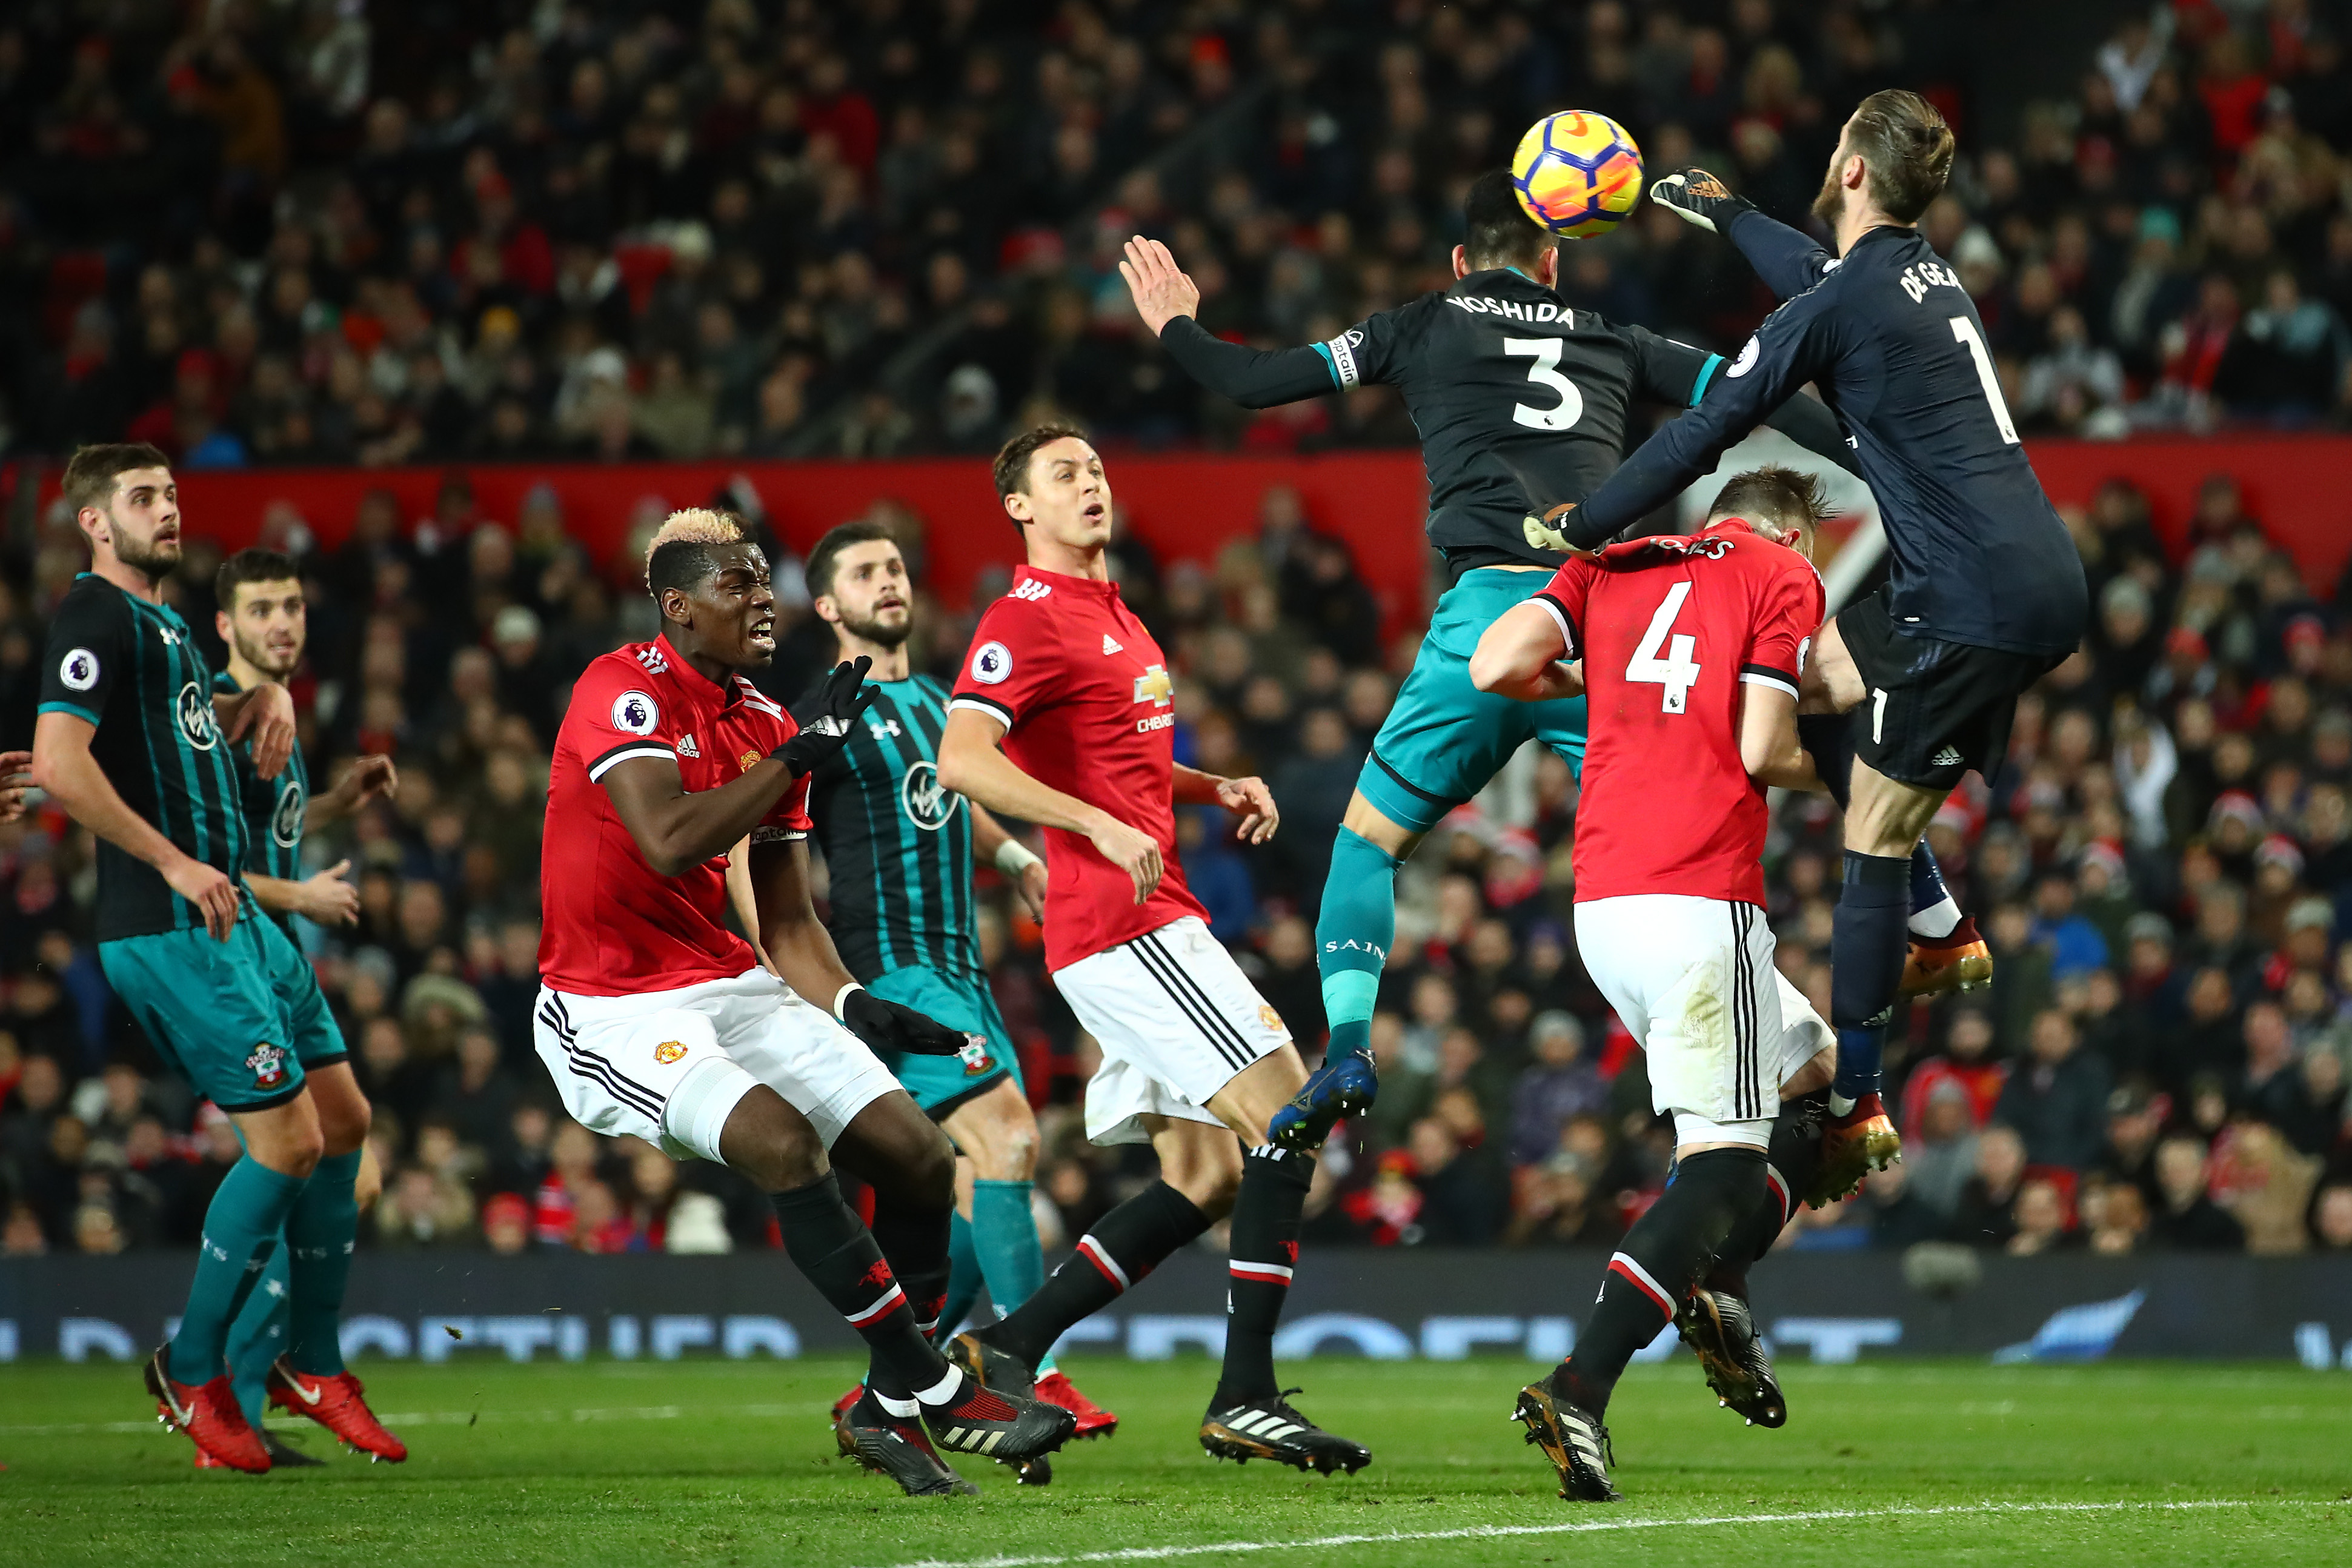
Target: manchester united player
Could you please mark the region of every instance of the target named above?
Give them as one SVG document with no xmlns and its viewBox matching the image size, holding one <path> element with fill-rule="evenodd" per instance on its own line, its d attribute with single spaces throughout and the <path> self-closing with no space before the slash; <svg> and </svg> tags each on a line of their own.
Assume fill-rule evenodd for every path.
<svg viewBox="0 0 2352 1568">
<path fill-rule="evenodd" d="M 1211 1456 L 1353 1471 L 1370 1461 L 1368 1448 L 1318 1429 L 1288 1405 L 1274 1376 L 1271 1342 L 1291 1277 L 1313 1157 L 1268 1144 L 1267 1121 L 1305 1082 L 1305 1068 L 1283 1023 L 1213 938 L 1175 859 L 1174 805 L 1220 805 L 1239 819 L 1239 837 L 1263 843 L 1278 823 L 1274 799 L 1258 778 L 1222 778 L 1172 762 L 1173 689 L 1163 654 L 1109 580 L 1103 553 L 1113 529 L 1112 498 L 1099 457 L 1076 427 L 1049 423 L 1015 437 L 996 457 L 993 478 L 1003 507 L 1024 537 L 1028 555 L 1009 593 L 984 612 L 951 700 L 939 752 L 939 782 L 992 811 L 1042 826 L 1047 845 L 1046 961 L 1057 988 L 1103 1051 L 1086 1099 L 1088 1137 L 1100 1143 L 1150 1141 L 1163 1178 L 1104 1217 L 1042 1288 L 1008 1318 L 955 1341 L 960 1365 L 1020 1388 L 1064 1330 L 1103 1306 L 1223 1214 L 1233 1214 L 1227 1335 L 1223 1373 L 1199 1436 Z"/>
<path fill-rule="evenodd" d="M 646 581 L 663 616 L 662 637 L 600 657 L 578 679 L 554 749 L 548 797 L 537 1046 L 571 1113 L 590 1128 L 729 1164 L 769 1191 L 793 1260 L 871 1347 L 866 1392 L 839 1428 L 856 1457 L 920 1495 L 975 1490 L 940 1460 L 931 1445 L 1013 1461 L 1058 1448 L 1074 1429 L 1069 1412 L 990 1392 L 947 1363 L 922 1332 L 945 1288 L 954 1155 L 946 1139 L 893 1079 L 874 1052 L 954 1054 L 965 1037 L 857 985 L 812 911 L 805 852 L 807 778 L 842 742 L 872 694 L 861 686 L 866 661 L 842 665 L 794 718 L 762 696 L 741 673 L 773 658 L 773 597 L 766 559 L 729 518 L 696 510 L 672 515 L 648 550 Z M 726 851 L 747 835 L 759 937 L 774 972 L 724 925 Z M 877 1191 L 874 1234 L 844 1204 L 827 1152 Z"/>
<path fill-rule="evenodd" d="M 1743 1302 L 1727 1293 L 1692 1294 L 1718 1256 L 1743 1267 L 1769 1245 L 1811 1172 L 1786 1169 L 1815 1147 L 1801 1115 L 1774 1123 L 1781 1098 L 1827 1087 L 1836 1057 L 1829 1027 L 1776 969 L 1759 862 L 1768 824 L 1765 786 L 1819 789 L 1814 765 L 1796 737 L 1796 706 L 1808 641 L 1823 618 L 1823 587 L 1808 557 L 1820 500 L 1814 479 L 1771 468 L 1734 478 L 1697 535 L 1635 541 L 1566 564 L 1540 595 L 1500 617 L 1483 637 L 1469 667 L 1479 689 L 1538 701 L 1585 689 L 1592 721 L 1574 844 L 1579 951 L 1598 984 L 1647 1055 L 1654 1110 L 1675 1120 L 1676 1173 L 1609 1262 L 1596 1310 L 1569 1360 L 1522 1393 L 1517 1413 L 1560 1471 L 1563 1498 L 1615 1500 L 1602 1460 L 1607 1401 L 1625 1363 L 1669 1321 L 1680 1321 L 1725 1400 L 1769 1426 L 1784 1416 Z"/>
</svg>

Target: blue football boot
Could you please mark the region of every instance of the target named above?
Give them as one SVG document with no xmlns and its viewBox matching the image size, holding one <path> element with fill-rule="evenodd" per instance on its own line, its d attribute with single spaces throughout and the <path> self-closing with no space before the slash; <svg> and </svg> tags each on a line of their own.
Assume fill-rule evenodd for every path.
<svg viewBox="0 0 2352 1568">
<path fill-rule="evenodd" d="M 1375 1101 L 1379 1087 L 1376 1068 L 1370 1049 L 1349 1052 L 1327 1062 L 1312 1073 L 1298 1095 L 1275 1113 L 1269 1124 L 1269 1139 L 1276 1146 L 1307 1152 L 1320 1148 L 1339 1120 L 1369 1110 Z"/>
</svg>

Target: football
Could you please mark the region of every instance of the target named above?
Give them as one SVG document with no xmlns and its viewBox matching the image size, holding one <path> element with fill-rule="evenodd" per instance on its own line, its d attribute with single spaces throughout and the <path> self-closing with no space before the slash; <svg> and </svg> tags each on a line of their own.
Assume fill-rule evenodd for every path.
<svg viewBox="0 0 2352 1568">
<path fill-rule="evenodd" d="M 1510 164 L 1514 188 L 1521 206 L 1540 226 L 1567 239 L 1588 237 L 1612 230 L 1632 211 L 1643 188 L 1642 155 L 1633 137 L 1612 119 L 1595 112 L 1570 110 L 1548 115 L 1529 128 L 1518 143 Z"/>
</svg>

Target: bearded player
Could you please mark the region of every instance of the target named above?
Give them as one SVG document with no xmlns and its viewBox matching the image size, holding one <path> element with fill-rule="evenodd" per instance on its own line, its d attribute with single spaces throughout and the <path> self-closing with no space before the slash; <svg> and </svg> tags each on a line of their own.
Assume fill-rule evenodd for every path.
<svg viewBox="0 0 2352 1568">
<path fill-rule="evenodd" d="M 1045 1273 L 1031 1198 L 1039 1137 L 1009 1031 L 992 998 L 980 951 L 972 867 L 984 858 L 1006 877 L 1034 917 L 1043 920 L 1046 867 L 982 807 L 939 786 L 936 768 L 949 692 L 934 678 L 912 672 L 907 642 L 913 626 L 911 585 L 901 549 L 883 525 L 856 521 L 827 531 L 809 553 L 805 574 L 816 614 L 834 627 L 841 660 L 868 659 L 874 699 L 841 749 L 817 767 L 808 805 L 827 867 L 831 925 L 844 963 L 875 994 L 908 1005 L 962 1033 L 971 1041 L 958 1057 L 905 1055 L 885 1059 L 899 1081 L 960 1152 L 949 1295 L 940 1320 L 952 1329 L 971 1307 L 983 1280 L 1000 1316 L 1016 1308 L 1041 1286 Z M 1047 1353 L 1037 1369 L 1036 1397 L 1074 1412 L 1081 1438 L 1109 1435 L 1118 1420 L 1080 1393 Z M 1042 1458 L 1021 1469 L 1024 1484 L 1042 1484 L 1051 1473 Z"/>
<path fill-rule="evenodd" d="M 1689 483 L 1791 389 L 1812 381 L 1852 433 L 1859 467 L 1881 506 L 1893 570 L 1885 589 L 1848 607 L 1822 634 L 1821 685 L 1837 710 L 1856 710 L 1843 885 L 1833 935 L 1832 1017 L 1840 1045 L 1825 1185 L 1842 1192 L 1898 1155 L 1899 1141 L 1878 1097 L 1884 1040 L 1905 968 L 1906 919 L 1919 902 L 1906 863 L 1919 833 L 1969 769 L 1990 773 L 2006 755 L 2017 699 L 2078 647 L 2087 618 L 2087 586 L 2078 552 L 2042 489 L 2008 412 L 1977 310 L 1958 278 L 1918 233 L 1918 220 L 1948 182 L 1956 142 L 1940 112 L 1917 94 L 1892 89 L 1867 97 L 1843 127 L 1813 211 L 1832 231 L 1838 256 L 1742 202 L 1704 170 L 1688 170 L 1659 181 L 1652 198 L 1681 217 L 1730 237 L 1781 300 L 1696 411 L 1647 440 L 1598 491 L 1550 521 L 1565 544 L 1592 549 Z"/>
<path fill-rule="evenodd" d="M 345 878 L 348 860 L 305 879 L 301 870 L 301 840 L 313 828 L 348 816 L 397 788 L 397 771 L 389 756 L 361 756 L 325 795 L 313 795 L 301 747 L 296 745 L 274 780 L 259 776 L 247 743 L 233 749 L 248 845 L 246 881 L 257 902 L 290 940 L 268 947 L 270 983 L 296 1029 L 291 1045 L 320 1106 L 326 1148 L 310 1179 L 320 1195 L 348 1187 L 352 1202 L 347 1223 L 310 1240 L 304 1258 L 309 1267 L 348 1271 L 359 1214 L 381 1182 L 364 1141 L 372 1112 L 348 1065 L 343 1037 L 294 937 L 294 914 L 331 927 L 356 923 L 358 891 Z M 321 1462 L 281 1442 L 263 1426 L 268 1405 L 316 1420 L 372 1458 L 396 1462 L 405 1458 L 405 1446 L 352 1405 L 362 1385 L 342 1376 L 339 1314 L 315 1307 L 297 1322 L 291 1284 L 291 1239 L 283 1239 L 231 1328 L 225 1352 L 236 1399 L 276 1468 L 314 1467 Z M 278 552 L 249 547 L 225 560 L 215 574 L 215 628 L 227 648 L 226 668 L 214 678 L 215 692 L 232 695 L 271 682 L 287 684 L 302 662 L 307 642 L 307 604 L 296 563 Z M 199 1447 L 196 1468 L 220 1465 Z"/>
<path fill-rule="evenodd" d="M 1047 847 L 1046 962 L 1057 989 L 1103 1051 L 1085 1102 L 1087 1133 L 1098 1144 L 1150 1141 L 1160 1158 L 1162 1178 L 1103 1217 L 1040 1290 L 1007 1319 L 956 1339 L 960 1363 L 1008 1387 L 1023 1387 L 1057 1338 L 1230 1211 L 1233 1220 L 1226 1341 L 1222 1375 L 1199 1434 L 1211 1456 L 1353 1472 L 1371 1460 L 1369 1449 L 1319 1429 L 1289 1405 L 1273 1373 L 1272 1339 L 1293 1272 L 1313 1156 L 1269 1143 L 1268 1120 L 1305 1082 L 1304 1067 L 1283 1023 L 1213 937 L 1175 858 L 1174 806 L 1219 805 L 1238 819 L 1240 838 L 1263 843 L 1278 825 L 1275 802 L 1260 779 L 1220 777 L 1173 763 L 1173 688 L 1163 654 L 1109 580 L 1104 552 L 1113 530 L 1112 498 L 1099 457 L 1076 427 L 1049 423 L 1015 437 L 994 460 L 996 492 L 1027 547 L 1010 592 L 984 611 L 950 703 L 939 756 L 940 784 L 992 811 L 1042 826 Z"/>
<path fill-rule="evenodd" d="M 1470 665 L 1479 689 L 1534 701 L 1583 689 L 1593 716 L 1574 844 L 1577 943 L 1589 972 L 1646 1054 L 1655 1110 L 1675 1121 L 1676 1169 L 1665 1191 L 1624 1236 L 1572 1354 L 1545 1380 L 1523 1389 L 1516 1414 L 1559 1469 L 1563 1498 L 1615 1500 L 1603 1459 L 1609 1397 L 1627 1362 L 1669 1321 L 1679 1323 L 1725 1403 L 1769 1426 L 1786 1416 L 1738 1281 L 1704 1280 L 1722 1262 L 1743 1273 L 1777 1237 L 1819 1145 L 1804 1107 L 1781 1114 L 1780 1100 L 1827 1088 L 1836 1058 L 1831 1030 L 1775 966 L 1760 860 L 1768 822 L 1766 786 L 1818 790 L 1819 777 L 1796 736 L 1796 706 L 1809 641 L 1822 619 L 1823 587 L 1808 557 L 1820 500 L 1814 479 L 1769 468 L 1730 480 L 1697 535 L 1639 540 L 1567 564 L 1538 596 L 1501 616 L 1483 636 Z"/>
<path fill-rule="evenodd" d="M 1369 1030 L 1395 925 L 1394 878 L 1431 829 L 1484 786 L 1524 743 L 1539 740 L 1576 768 L 1584 751 L 1585 707 L 1579 698 L 1521 705 L 1477 690 L 1465 663 L 1482 631 L 1559 565 L 1566 549 L 1534 515 L 1591 494 L 1618 465 L 1635 404 L 1692 408 L 1727 374 L 1724 358 L 1571 306 L 1559 292 L 1559 243 L 1520 208 L 1506 171 L 1474 180 L 1464 204 L 1465 243 L 1454 251 L 1454 286 L 1371 316 L 1329 342 L 1262 353 L 1216 338 L 1197 322 L 1198 289 L 1159 241 L 1131 239 L 1121 268 L 1141 317 L 1179 365 L 1207 388 L 1255 409 L 1375 384 L 1396 386 L 1420 434 L 1430 492 L 1426 531 L 1451 579 L 1407 677 L 1366 758 L 1337 837 L 1317 919 L 1316 950 L 1331 1041 L 1299 1101 L 1276 1115 L 1273 1136 L 1286 1147 L 1318 1148 L 1337 1119 L 1370 1107 L 1378 1089 Z M 1837 422 L 1817 401 L 1787 395 L 1767 416 L 1783 433 L 1832 462 L 1853 466 Z M 1923 908 L 1944 898 L 1942 881 L 1924 847 L 1916 858 Z"/>
<path fill-rule="evenodd" d="M 925 1333 L 946 1287 L 953 1152 L 875 1054 L 954 1055 L 964 1036 L 868 992 L 846 972 L 810 902 L 805 801 L 809 775 L 838 750 L 871 700 L 862 662 L 840 666 L 794 717 L 762 696 L 743 674 L 772 659 L 774 599 L 767 560 L 733 521 L 704 510 L 673 514 L 648 549 L 646 582 L 662 615 L 662 636 L 595 659 L 576 682 L 554 751 L 548 797 L 537 1046 L 571 1114 L 595 1131 L 644 1137 L 672 1155 L 717 1160 L 761 1183 L 794 1263 L 870 1346 L 866 1392 L 840 1424 L 845 1447 L 914 1496 L 974 1491 L 938 1457 L 938 1447 L 1018 1462 L 1057 1448 L 1073 1432 L 1073 1416 L 1016 1393 L 994 1394 L 946 1362 Z M 724 925 L 727 852 L 747 836 L 758 938 L 772 970 Z M 832 1159 L 876 1190 L 872 1233 L 843 1201 Z"/>
</svg>

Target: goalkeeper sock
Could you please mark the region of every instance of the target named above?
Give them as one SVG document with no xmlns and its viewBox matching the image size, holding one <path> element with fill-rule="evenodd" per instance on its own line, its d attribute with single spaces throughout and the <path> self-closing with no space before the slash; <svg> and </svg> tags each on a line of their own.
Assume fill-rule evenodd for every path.
<svg viewBox="0 0 2352 1568">
<path fill-rule="evenodd" d="M 1815 760 L 1816 769 L 1841 810 L 1847 809 L 1853 757 L 1852 736 L 1853 715 L 1801 715 L 1797 723 L 1801 745 Z M 1908 930 L 1915 934 L 1935 940 L 1950 935 L 1961 918 L 1961 910 L 1952 898 L 1933 853 L 1924 840 L 1914 848 L 1910 863 L 1910 910 Z"/>
<path fill-rule="evenodd" d="M 1395 936 L 1395 878 L 1402 862 L 1344 826 L 1337 833 L 1316 927 L 1317 955 L 1324 1005 L 1330 1033 L 1325 1061 L 1367 1048 L 1381 976 Z"/>
<path fill-rule="evenodd" d="M 1906 860 L 1847 852 L 1840 902 L 1833 912 L 1831 1022 L 1838 1033 L 1838 1062 L 1832 1105 L 1840 1115 L 1854 1101 L 1879 1089 L 1884 1041 L 1906 957 L 1910 867 Z"/>
</svg>

